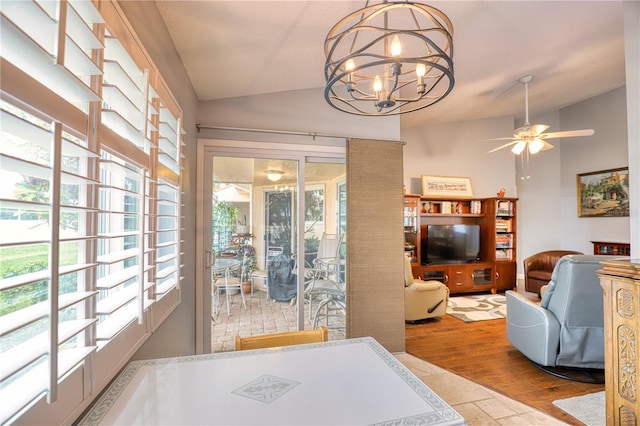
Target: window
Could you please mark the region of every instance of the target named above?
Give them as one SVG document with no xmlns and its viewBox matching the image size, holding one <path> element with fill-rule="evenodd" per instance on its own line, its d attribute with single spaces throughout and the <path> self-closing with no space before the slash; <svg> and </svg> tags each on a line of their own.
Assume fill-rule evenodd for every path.
<svg viewBox="0 0 640 426">
<path fill-rule="evenodd" d="M 100 2 L 104 18 L 90 1 L 73 0 L 37 1 L 2 1 L 1 24 L 2 80 L 0 110 L 0 293 L 0 422 L 60 423 L 82 413 L 84 398 L 93 398 L 179 302 L 180 262 L 180 214 L 181 110 L 124 21 L 115 1 Z M 58 391 L 80 385 L 71 392 Z"/>
</svg>

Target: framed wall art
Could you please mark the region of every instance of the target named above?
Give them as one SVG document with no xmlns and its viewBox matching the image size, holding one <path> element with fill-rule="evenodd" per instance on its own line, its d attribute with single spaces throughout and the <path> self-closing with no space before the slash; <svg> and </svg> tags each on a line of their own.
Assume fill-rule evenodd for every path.
<svg viewBox="0 0 640 426">
<path fill-rule="evenodd" d="M 628 167 L 614 169 L 577 174 L 577 199 L 578 217 L 616 217 L 629 216 L 629 184 Z"/>
<path fill-rule="evenodd" d="M 422 185 L 422 196 L 449 197 L 472 197 L 473 195 L 471 184 L 471 179 L 468 177 L 455 177 L 443 176 L 421 175 Z"/>
</svg>

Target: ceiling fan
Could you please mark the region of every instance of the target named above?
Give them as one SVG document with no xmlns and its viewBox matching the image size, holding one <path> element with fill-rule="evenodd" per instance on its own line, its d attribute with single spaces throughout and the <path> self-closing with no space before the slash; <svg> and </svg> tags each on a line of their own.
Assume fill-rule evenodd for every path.
<svg viewBox="0 0 640 426">
<path fill-rule="evenodd" d="M 499 150 L 513 145 L 512 152 L 519 155 L 528 147 L 528 153 L 533 154 L 553 148 L 553 145 L 546 141 L 547 138 L 559 138 L 585 136 L 590 136 L 594 134 L 594 130 L 590 129 L 544 133 L 550 126 L 542 124 L 531 125 L 529 121 L 528 94 L 528 84 L 533 78 L 530 74 L 517 80 L 525 86 L 525 122 L 523 126 L 515 130 L 513 137 L 487 139 L 483 141 L 490 141 L 509 140 L 511 141 L 487 152 L 490 153 L 495 152 Z"/>
</svg>

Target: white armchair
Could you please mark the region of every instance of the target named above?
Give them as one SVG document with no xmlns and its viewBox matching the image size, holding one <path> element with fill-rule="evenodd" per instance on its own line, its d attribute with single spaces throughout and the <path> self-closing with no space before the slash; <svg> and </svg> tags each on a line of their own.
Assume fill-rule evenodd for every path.
<svg viewBox="0 0 640 426">
<path fill-rule="evenodd" d="M 449 298 L 449 290 L 447 286 L 440 282 L 435 280 L 425 281 L 413 278 L 410 261 L 407 257 L 403 255 L 405 259 L 405 322 L 411 322 L 445 315 Z"/>
</svg>

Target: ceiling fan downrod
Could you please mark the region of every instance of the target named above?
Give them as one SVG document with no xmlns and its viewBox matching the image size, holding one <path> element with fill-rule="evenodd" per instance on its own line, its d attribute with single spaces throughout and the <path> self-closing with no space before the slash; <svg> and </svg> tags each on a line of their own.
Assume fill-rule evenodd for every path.
<svg viewBox="0 0 640 426">
<path fill-rule="evenodd" d="M 532 82 L 533 76 L 531 75 L 521 77 L 518 81 L 523 84 L 524 84 L 525 90 L 525 126 L 531 126 L 529 119 L 528 95 L 528 84 L 531 80 Z"/>
</svg>

